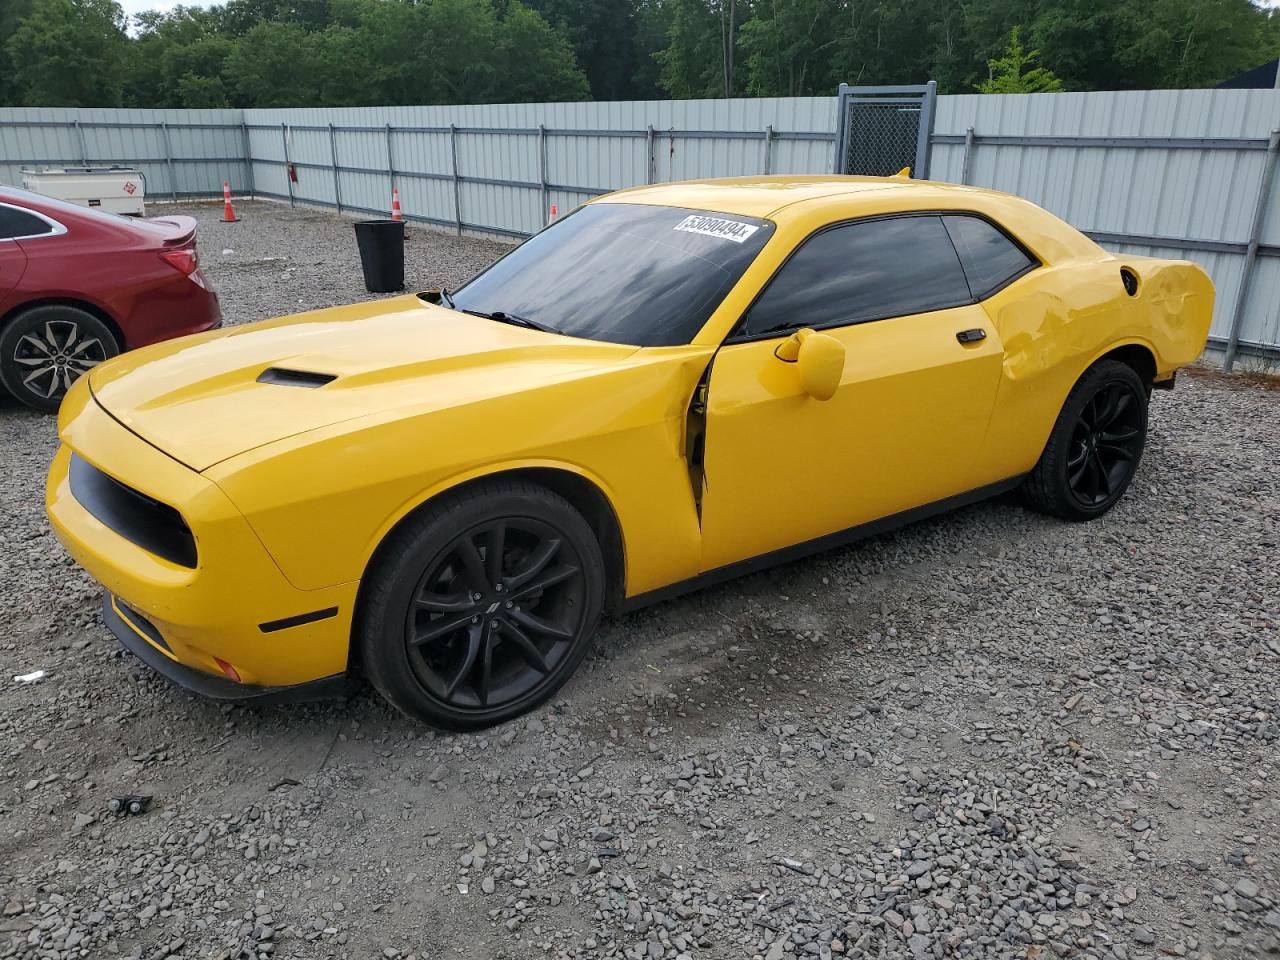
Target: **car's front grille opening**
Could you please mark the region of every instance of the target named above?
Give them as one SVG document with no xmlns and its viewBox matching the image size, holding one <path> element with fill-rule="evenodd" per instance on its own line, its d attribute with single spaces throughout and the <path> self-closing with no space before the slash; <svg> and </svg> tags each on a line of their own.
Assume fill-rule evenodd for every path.
<svg viewBox="0 0 1280 960">
<path fill-rule="evenodd" d="M 147 551 L 175 564 L 195 569 L 197 557 L 196 544 L 193 535 L 178 511 L 127 486 L 99 470 L 77 455 L 72 454 L 69 475 L 72 495 L 93 516 L 113 531 Z"/>
</svg>

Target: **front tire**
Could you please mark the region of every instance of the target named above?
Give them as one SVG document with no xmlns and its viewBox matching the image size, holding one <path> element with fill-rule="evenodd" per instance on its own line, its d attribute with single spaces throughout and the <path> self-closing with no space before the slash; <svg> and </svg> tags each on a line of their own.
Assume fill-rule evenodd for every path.
<svg viewBox="0 0 1280 960">
<path fill-rule="evenodd" d="M 1149 395 L 1147 386 L 1132 368 L 1117 361 L 1103 359 L 1087 369 L 1068 396 L 1041 457 L 1024 485 L 1028 497 L 1035 508 L 1065 520 L 1079 521 L 1093 519 L 1107 513 L 1123 495 L 1136 472 L 1145 446 Z"/>
<path fill-rule="evenodd" d="M 28 309 L 14 317 L 0 332 L 0 382 L 11 395 L 28 406 L 47 412 L 55 412 L 72 383 L 100 362 L 118 354 L 120 349 L 110 329 L 101 319 L 79 308 L 60 305 L 47 305 Z"/>
<path fill-rule="evenodd" d="M 396 531 L 379 552 L 368 575 L 359 618 L 358 647 L 365 675 L 386 699 L 405 714 L 445 729 L 470 730 L 492 726 L 527 712 L 551 697 L 570 677 L 588 651 L 602 611 L 606 580 L 602 552 L 590 526 L 566 500 L 545 488 L 522 481 L 494 481 L 445 498 L 427 508 Z"/>
</svg>

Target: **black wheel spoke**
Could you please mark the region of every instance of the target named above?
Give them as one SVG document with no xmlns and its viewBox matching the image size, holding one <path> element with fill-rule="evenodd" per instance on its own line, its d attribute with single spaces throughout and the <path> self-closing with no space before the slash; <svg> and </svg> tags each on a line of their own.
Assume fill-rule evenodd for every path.
<svg viewBox="0 0 1280 960">
<path fill-rule="evenodd" d="M 444 696 L 446 700 L 452 699 L 474 668 L 479 655 L 484 638 L 484 628 L 480 625 L 473 625 L 467 634 L 467 643 L 462 662 L 444 688 Z"/>
<path fill-rule="evenodd" d="M 1123 444 L 1128 443 L 1138 438 L 1138 430 L 1131 428 L 1125 428 L 1118 431 L 1105 431 L 1099 434 L 1098 439 L 1098 443 L 1117 444 Z"/>
<path fill-rule="evenodd" d="M 556 538 L 548 538 L 540 543 L 525 559 L 520 566 L 507 580 L 507 590 L 512 591 L 519 590 L 546 567 L 555 556 L 560 547 L 560 540 Z"/>
<path fill-rule="evenodd" d="M 517 651 L 532 668 L 545 675 L 550 672 L 550 668 L 544 656 L 537 646 L 519 626 L 512 622 L 508 621 L 501 625 L 502 634 L 510 640 Z"/>
<path fill-rule="evenodd" d="M 412 644 L 419 646 L 441 638 L 455 632 L 468 625 L 474 618 L 472 613 L 467 613 L 448 615 L 432 620 L 416 628 L 410 640 Z"/>
<path fill-rule="evenodd" d="M 1112 487 L 1108 470 L 1096 448 L 1092 455 L 1092 458 L 1099 482 L 1098 487 L 1098 491 L 1105 496 L 1111 495 Z"/>
<path fill-rule="evenodd" d="M 538 593 L 579 574 L 579 568 L 575 565 L 559 564 L 547 570 L 532 580 L 527 582 L 512 594 L 514 599 L 520 599 Z"/>
<path fill-rule="evenodd" d="M 1126 392 L 1122 391 L 1117 386 L 1115 398 L 1110 408 L 1109 415 L 1104 422 L 1100 424 L 1100 428 L 1105 428 L 1120 420 L 1124 414 L 1132 400 L 1131 396 Z"/>
<path fill-rule="evenodd" d="M 485 562 L 488 584 L 499 584 L 502 578 L 503 557 L 505 548 L 506 522 L 498 521 L 490 530 L 486 539 L 486 545 Z"/>
<path fill-rule="evenodd" d="M 1105 454 L 1112 459 L 1117 460 L 1129 461 L 1134 458 L 1128 449 L 1119 445 L 1099 442 L 1097 448 L 1100 454 Z"/>
<path fill-rule="evenodd" d="M 567 640 L 572 638 L 574 632 L 572 627 L 556 623 L 519 608 L 510 611 L 510 619 L 521 627 L 532 632 L 558 640 Z"/>
<path fill-rule="evenodd" d="M 1086 449 L 1076 462 L 1074 467 L 1069 466 L 1069 472 L 1068 477 L 1070 485 L 1074 488 L 1078 488 L 1083 477 L 1089 469 L 1091 461 L 1087 450 Z"/>
<path fill-rule="evenodd" d="M 465 536 L 460 541 L 456 550 L 457 556 L 462 563 L 470 586 L 475 590 L 481 592 L 486 592 L 490 585 L 483 560 L 471 536 Z"/>
<path fill-rule="evenodd" d="M 455 613 L 463 611 L 472 611 L 475 607 L 475 603 L 470 593 L 466 591 L 447 595 L 432 593 L 420 593 L 415 602 L 416 607 L 419 611 L 441 613 Z"/>
<path fill-rule="evenodd" d="M 498 629 L 496 623 L 486 625 L 483 630 L 483 637 L 480 650 L 477 680 L 475 690 L 477 698 L 482 707 L 488 704 L 493 672 L 493 655 Z"/>
</svg>

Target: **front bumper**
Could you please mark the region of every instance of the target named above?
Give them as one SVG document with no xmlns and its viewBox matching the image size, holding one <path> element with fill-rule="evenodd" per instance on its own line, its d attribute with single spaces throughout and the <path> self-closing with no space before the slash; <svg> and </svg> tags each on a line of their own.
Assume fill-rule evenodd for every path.
<svg viewBox="0 0 1280 960">
<path fill-rule="evenodd" d="M 78 564 L 159 634 L 163 649 L 126 626 L 125 645 L 162 673 L 199 692 L 223 698 L 221 683 L 237 687 L 236 698 L 255 698 L 264 691 L 280 697 L 279 688 L 330 680 L 345 674 L 357 582 L 316 590 L 300 590 L 289 583 L 244 518 L 217 485 L 157 450 L 116 422 L 96 403 L 82 377 L 70 390 L 59 415 L 62 444 L 53 460 L 46 489 L 46 508 L 55 534 Z M 72 451 L 82 460 L 126 486 L 179 511 L 197 542 L 194 568 L 159 557 L 104 523 L 72 494 L 69 474 Z M 225 664 L 232 666 L 241 683 L 227 679 Z M 108 618 L 108 625 L 120 636 L 119 625 Z"/>
<path fill-rule="evenodd" d="M 211 675 L 184 665 L 162 651 L 148 634 L 156 630 L 153 626 L 126 607 L 122 609 L 117 599 L 104 592 L 103 603 L 104 622 L 123 647 L 155 671 L 174 683 L 198 695 L 214 700 L 244 702 L 256 705 L 309 702 L 342 696 L 350 688 L 346 673 L 295 685 L 271 687 L 237 683 L 225 677 Z"/>
</svg>

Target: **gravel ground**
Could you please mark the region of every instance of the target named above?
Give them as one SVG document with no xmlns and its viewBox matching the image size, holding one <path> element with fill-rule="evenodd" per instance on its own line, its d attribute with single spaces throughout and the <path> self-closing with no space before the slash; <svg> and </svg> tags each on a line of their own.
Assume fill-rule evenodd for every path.
<svg viewBox="0 0 1280 960">
<path fill-rule="evenodd" d="M 607 623 L 596 650 L 555 704 L 483 735 L 441 735 L 400 718 L 366 690 L 343 703 L 257 710 L 212 705 L 173 688 L 119 651 L 100 621 L 97 588 L 65 558 L 42 516 L 42 480 L 55 443 L 53 421 L 1 401 L 0 647 L 0 958 L 577 957 L 1228 957 L 1280 951 L 1277 754 L 1280 737 L 1280 392 L 1201 373 L 1154 400 L 1149 450 L 1130 495 L 1104 520 L 1079 526 L 1044 519 L 1009 497 Z M 362 297 L 350 225 L 329 215 L 244 203 L 240 225 L 218 225 L 216 208 L 200 207 L 202 253 L 232 323 Z M 457 282 L 506 248 L 415 229 L 409 248 L 411 286 Z M 104 806 L 117 791 L 155 795 L 147 814 L 117 819 Z M 39 668 L 47 675 L 31 685 L 10 678 Z"/>
</svg>

